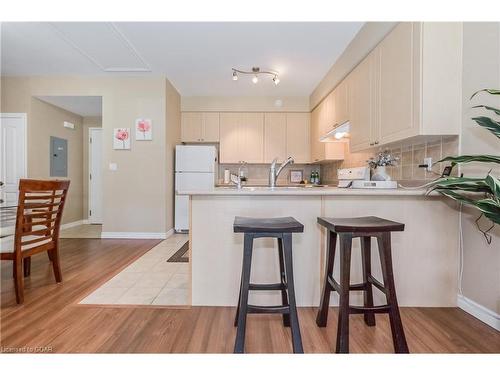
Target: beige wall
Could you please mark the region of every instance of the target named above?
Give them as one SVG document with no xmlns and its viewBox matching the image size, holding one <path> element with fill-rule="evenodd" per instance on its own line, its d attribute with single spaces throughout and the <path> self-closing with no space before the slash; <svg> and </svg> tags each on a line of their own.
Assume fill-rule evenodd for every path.
<svg viewBox="0 0 500 375">
<path fill-rule="evenodd" d="M 174 187 L 175 183 L 174 179 L 175 167 L 175 146 L 181 143 L 181 109 L 181 97 L 173 85 L 167 80 L 166 83 L 166 129 L 167 127 L 166 136 L 166 191 L 166 218 L 167 230 L 174 228 L 174 196 L 175 191 Z"/>
<path fill-rule="evenodd" d="M 55 178 L 64 179 L 66 177 L 50 177 L 50 136 L 66 139 L 68 143 L 68 178 L 71 182 L 62 223 L 69 223 L 83 219 L 82 197 L 83 193 L 82 155 L 83 151 L 82 126 L 83 118 L 80 116 L 34 98 L 28 98 L 31 111 L 21 110 L 11 110 L 7 107 L 2 106 L 2 112 L 28 112 L 27 120 L 28 162 L 28 178 L 43 179 Z M 62 127 L 65 120 L 76 125 L 74 130 Z"/>
<path fill-rule="evenodd" d="M 309 112 L 309 97 L 273 97 L 261 96 L 257 97 L 227 96 L 205 96 L 203 97 L 182 97 L 181 106 L 181 111 L 212 111 L 229 112 L 233 111 L 238 112 L 284 112 Z M 274 104 L 278 99 L 282 101 L 282 106 L 278 107 Z"/>
<path fill-rule="evenodd" d="M 463 118 L 462 123 L 461 154 L 500 154 L 500 141 L 489 132 L 481 128 L 469 118 L 484 112 L 470 107 L 479 104 L 488 104 L 500 108 L 500 98 L 482 94 L 471 101 L 469 99 L 472 93 L 483 88 L 500 88 L 500 23 L 464 23 L 463 68 L 462 88 L 463 96 Z M 493 237 L 492 244 L 488 245 L 481 233 L 477 230 L 474 220 L 479 216 L 476 210 L 466 209 L 462 217 L 464 248 L 463 287 L 464 296 L 500 314 L 500 228 L 498 224 L 491 233 Z M 469 165 L 462 168 L 462 172 L 468 176 L 484 176 L 493 165 L 482 166 L 478 165 Z M 490 226 L 488 220 L 481 220 L 482 228 Z M 500 177 L 500 169 L 497 165 L 492 172 Z"/>
<path fill-rule="evenodd" d="M 26 112 L 30 122 L 31 105 L 30 101 L 32 96 L 52 95 L 59 96 L 102 96 L 103 102 L 103 232 L 149 232 L 150 237 L 157 233 L 164 233 L 168 230 L 166 217 L 167 197 L 165 193 L 167 184 L 166 151 L 166 93 L 164 77 L 112 77 L 68 76 L 66 77 L 2 77 L 2 110 L 6 112 Z M 141 117 L 153 119 L 153 142 L 135 142 L 133 130 L 135 119 Z M 113 128 L 130 127 L 132 135 L 131 150 L 112 150 Z M 110 162 L 118 164 L 118 171 L 109 171 L 108 166 Z"/>
<path fill-rule="evenodd" d="M 83 117 L 83 122 L 82 126 L 83 130 L 83 181 L 83 201 L 82 205 L 83 209 L 83 218 L 88 220 L 89 206 L 88 202 L 89 186 L 89 149 L 90 145 L 89 136 L 89 128 L 94 127 L 102 127 L 102 117 Z"/>
</svg>

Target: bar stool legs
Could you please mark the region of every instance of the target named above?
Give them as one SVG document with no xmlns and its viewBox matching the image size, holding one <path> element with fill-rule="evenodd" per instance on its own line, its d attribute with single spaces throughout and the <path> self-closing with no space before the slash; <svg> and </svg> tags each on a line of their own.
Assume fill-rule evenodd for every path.
<svg viewBox="0 0 500 375">
<path fill-rule="evenodd" d="M 289 305 L 288 298 L 286 288 L 287 283 L 286 278 L 284 257 L 283 250 L 283 243 L 281 238 L 277 238 L 278 248 L 279 261 L 280 277 L 280 281 L 281 287 L 280 285 L 282 300 L 282 305 L 285 306 Z M 240 291 L 238 300 L 236 313 L 235 315 L 234 326 L 237 327 L 238 325 L 239 308 L 241 299 L 241 294 L 242 288 L 240 282 Z M 283 313 L 283 323 L 285 327 L 290 327 L 290 322 L 289 313 Z"/>
<path fill-rule="evenodd" d="M 369 326 L 376 326 L 375 313 L 388 313 L 390 322 L 394 348 L 396 353 L 409 353 L 397 302 L 392 265 L 391 248 L 391 237 L 390 232 L 382 232 L 359 236 L 361 241 L 361 250 L 363 274 L 363 283 L 351 285 L 350 280 L 351 257 L 353 233 L 336 233 L 329 230 L 327 236 L 328 243 L 324 281 L 320 305 L 316 321 L 318 326 L 325 327 L 327 323 L 330 295 L 331 291 L 337 291 L 340 295 L 336 349 L 336 353 L 349 353 L 349 315 L 363 313 L 365 323 Z M 377 238 L 383 277 L 383 285 L 371 275 L 371 237 Z M 340 278 L 338 284 L 333 277 L 333 272 L 337 234 L 340 242 Z M 364 292 L 364 301 L 363 306 L 349 306 L 349 290 L 360 290 Z M 373 285 L 382 291 L 387 299 L 387 305 L 373 306 Z"/>
<path fill-rule="evenodd" d="M 292 233 L 284 233 L 277 236 L 278 240 L 278 244 L 280 273 L 280 283 L 263 285 L 254 284 L 250 284 L 251 265 L 253 244 L 253 239 L 259 235 L 249 233 L 245 233 L 244 238 L 244 249 L 242 275 L 238 305 L 235 320 L 237 331 L 234 349 L 234 353 L 244 353 L 244 346 L 246 327 L 246 317 L 248 313 L 281 313 L 283 317 L 283 324 L 291 328 L 293 351 L 295 353 L 303 353 L 303 349 L 298 318 L 294 288 L 294 283 L 292 253 Z M 282 306 L 275 306 L 265 307 L 248 305 L 248 296 L 250 290 L 281 290 Z"/>
<path fill-rule="evenodd" d="M 377 238 L 381 261 L 384 284 L 386 288 L 385 292 L 390 310 L 389 311 L 389 316 L 394 348 L 396 353 L 409 353 L 409 352 L 400 315 L 396 296 L 393 272 L 391 250 L 391 239 L 390 232 L 386 232 Z"/>
<path fill-rule="evenodd" d="M 244 246 L 243 261 L 241 283 L 240 299 L 237 320 L 237 331 L 234 349 L 234 353 L 244 353 L 244 346 L 246 327 L 246 322 L 248 305 L 249 285 L 250 281 L 251 265 L 253 242 L 253 236 L 245 233 L 244 238 Z"/>
<path fill-rule="evenodd" d="M 284 245 L 284 254 L 285 262 L 287 287 L 289 303 L 289 318 L 292 337 L 293 351 L 295 353 L 303 353 L 303 349 L 302 344 L 296 304 L 294 288 L 293 266 L 292 257 L 292 233 L 287 233 L 283 235 Z"/>
<path fill-rule="evenodd" d="M 364 297 L 364 306 L 371 308 L 373 307 L 373 287 L 371 281 L 371 237 L 365 236 L 360 238 L 361 242 L 361 255 L 363 275 L 363 284 L 365 284 Z M 376 326 L 375 315 L 373 312 L 364 312 L 364 319 L 365 323 L 369 326 Z"/>
</svg>

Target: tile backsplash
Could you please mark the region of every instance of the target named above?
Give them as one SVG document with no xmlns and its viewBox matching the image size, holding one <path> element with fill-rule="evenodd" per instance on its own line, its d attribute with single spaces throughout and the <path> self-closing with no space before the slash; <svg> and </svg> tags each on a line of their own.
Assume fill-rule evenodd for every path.
<svg viewBox="0 0 500 375">
<path fill-rule="evenodd" d="M 443 137 L 440 139 L 422 143 L 423 142 L 401 146 L 388 148 L 393 155 L 399 157 L 398 165 L 387 167 L 387 170 L 393 180 L 402 181 L 429 181 L 434 179 L 440 175 L 444 167 L 443 163 L 434 164 L 437 161 L 447 156 L 453 156 L 458 154 L 458 137 Z M 351 153 L 347 152 L 345 160 L 341 161 L 323 164 L 321 168 L 322 181 L 325 183 L 336 183 L 337 179 L 337 169 L 364 166 L 369 158 L 375 156 L 376 153 Z M 423 168 L 419 168 L 418 165 L 423 164 L 424 157 L 432 157 L 433 167 L 432 172 L 428 172 Z"/>
<path fill-rule="evenodd" d="M 247 174 L 248 184 L 268 184 L 269 172 L 270 164 L 249 164 L 246 166 Z M 285 167 L 278 177 L 277 183 L 282 185 L 290 183 L 290 170 L 302 170 L 304 178 L 308 180 L 310 179 L 311 172 L 314 170 L 320 170 L 320 165 L 297 164 L 293 164 Z M 223 183 L 224 173 L 224 169 L 229 169 L 232 174 L 237 174 L 239 166 L 238 164 L 221 164 L 219 167 L 219 183 Z"/>
<path fill-rule="evenodd" d="M 439 163 L 433 166 L 433 172 L 428 172 L 423 168 L 419 168 L 418 165 L 423 163 L 423 157 L 431 157 L 434 163 L 442 158 L 446 156 L 453 156 L 458 154 L 458 137 L 442 137 L 441 139 L 395 147 L 388 148 L 393 155 L 399 157 L 399 161 L 397 166 L 387 167 L 387 170 L 393 180 L 402 181 L 429 181 L 434 179 L 440 175 L 444 166 Z M 290 170 L 302 170 L 305 179 L 309 180 L 312 171 L 319 170 L 322 184 L 337 184 L 337 169 L 365 166 L 369 158 L 375 156 L 375 153 L 350 153 L 346 148 L 346 155 L 344 160 L 322 164 L 296 164 L 287 166 L 278 178 L 278 184 L 290 184 Z M 267 184 L 270 164 L 250 164 L 246 166 L 247 174 L 248 184 Z M 231 173 L 237 174 L 239 166 L 238 164 L 219 164 L 219 183 L 223 183 L 224 170 L 229 169 Z"/>
</svg>

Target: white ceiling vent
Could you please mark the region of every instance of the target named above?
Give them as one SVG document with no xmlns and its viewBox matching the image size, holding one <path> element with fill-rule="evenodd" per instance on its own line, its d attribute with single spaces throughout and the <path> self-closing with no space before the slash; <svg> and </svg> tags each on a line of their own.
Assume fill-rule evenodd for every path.
<svg viewBox="0 0 500 375">
<path fill-rule="evenodd" d="M 127 38 L 121 33 L 114 23 L 108 22 L 57 22 L 59 23 L 50 23 L 62 38 L 105 72 L 150 72 L 151 68 L 142 57 Z"/>
</svg>

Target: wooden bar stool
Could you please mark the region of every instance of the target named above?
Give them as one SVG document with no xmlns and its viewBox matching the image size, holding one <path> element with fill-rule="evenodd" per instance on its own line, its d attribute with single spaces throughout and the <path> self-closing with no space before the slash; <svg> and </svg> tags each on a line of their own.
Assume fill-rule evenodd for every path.
<svg viewBox="0 0 500 375">
<path fill-rule="evenodd" d="M 297 313 L 294 287 L 292 253 L 292 233 L 303 232 L 304 226 L 292 217 L 259 219 L 255 218 L 236 217 L 233 226 L 235 233 L 244 233 L 244 250 L 241 280 L 238 305 L 234 322 L 237 327 L 237 331 L 234 349 L 234 353 L 244 353 L 244 347 L 247 313 L 261 313 L 282 314 L 284 325 L 291 328 L 293 353 L 303 353 L 303 350 Z M 262 237 L 277 238 L 279 256 L 280 282 L 275 284 L 250 284 L 251 265 L 253 246 L 253 239 Z M 257 306 L 248 304 L 249 290 L 274 290 L 281 291 L 282 305 L 274 306 Z"/>
<path fill-rule="evenodd" d="M 318 217 L 317 222 L 328 230 L 327 239 L 327 252 L 324 281 L 320 306 L 316 321 L 318 326 L 325 327 L 327 323 L 330 296 L 330 292 L 335 291 L 340 294 L 336 349 L 336 353 L 349 353 L 349 314 L 364 314 L 364 321 L 369 326 L 375 326 L 375 313 L 388 313 L 389 317 L 395 353 L 409 353 L 398 307 L 393 274 L 391 252 L 391 231 L 404 231 L 404 224 L 370 216 L 371 217 L 347 218 L 332 218 Z M 352 238 L 360 237 L 363 274 L 363 283 L 350 285 L 350 275 Z M 371 237 L 377 238 L 384 284 L 374 278 L 371 273 Z M 340 238 L 340 282 L 338 283 L 333 277 L 334 262 L 337 234 Z M 364 291 L 364 306 L 349 306 L 349 290 Z M 380 306 L 373 306 L 372 286 L 376 287 L 384 293 L 388 303 Z"/>
</svg>

